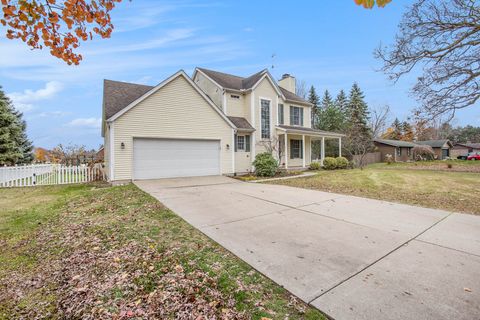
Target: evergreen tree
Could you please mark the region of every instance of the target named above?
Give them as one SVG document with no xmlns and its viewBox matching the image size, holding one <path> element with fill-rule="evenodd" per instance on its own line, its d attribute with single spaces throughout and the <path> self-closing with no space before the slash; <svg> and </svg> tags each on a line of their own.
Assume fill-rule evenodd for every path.
<svg viewBox="0 0 480 320">
<path fill-rule="evenodd" d="M 368 106 L 364 100 L 364 94 L 356 83 L 354 83 L 351 89 L 347 106 L 347 122 L 345 142 L 345 150 L 352 156 L 357 156 L 355 161 L 358 166 L 362 168 L 364 165 L 364 158 L 366 154 L 372 150 L 373 146 L 371 129 L 368 124 L 369 118 Z"/>
<path fill-rule="evenodd" d="M 308 97 L 308 101 L 313 105 L 311 111 L 311 124 L 312 128 L 317 128 L 318 120 L 318 112 L 320 99 L 316 92 L 316 91 L 313 85 L 312 85 L 309 91 Z"/>
<path fill-rule="evenodd" d="M 333 105 L 333 100 L 328 90 L 325 90 L 322 100 L 321 104 L 321 108 L 324 110 L 328 108 Z"/>
<path fill-rule="evenodd" d="M 346 95 L 343 89 L 342 89 L 337 96 L 335 100 L 335 104 L 338 109 L 346 116 L 347 116 L 348 102 L 347 96 Z"/>
<path fill-rule="evenodd" d="M 402 124 L 402 139 L 400 140 L 407 141 L 413 141 L 414 137 L 414 131 L 412 126 L 409 122 L 405 121 Z"/>
<path fill-rule="evenodd" d="M 368 124 L 369 116 L 368 107 L 364 99 L 364 95 L 357 83 L 354 83 L 351 89 L 347 105 L 347 112 L 348 116 L 347 120 L 349 128 L 366 137 L 371 137 L 371 133 Z"/>
<path fill-rule="evenodd" d="M 0 165 L 10 165 L 24 163 L 30 163 L 33 159 L 33 148 L 32 144 L 28 139 L 26 133 L 26 123 L 22 118 L 22 114 L 14 109 L 14 107 L 11 101 L 0 88 Z"/>
</svg>

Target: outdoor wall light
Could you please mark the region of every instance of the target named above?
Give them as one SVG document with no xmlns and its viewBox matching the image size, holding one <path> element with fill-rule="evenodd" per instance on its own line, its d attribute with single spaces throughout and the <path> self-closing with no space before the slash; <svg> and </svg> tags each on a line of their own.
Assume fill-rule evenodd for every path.
<svg viewBox="0 0 480 320">
<path fill-rule="evenodd" d="M 228 144 L 226 144 L 226 149 L 229 150 L 230 149 L 230 145 Z"/>
<path fill-rule="evenodd" d="M 125 143 L 123 142 L 121 142 L 121 149 L 125 149 Z"/>
</svg>

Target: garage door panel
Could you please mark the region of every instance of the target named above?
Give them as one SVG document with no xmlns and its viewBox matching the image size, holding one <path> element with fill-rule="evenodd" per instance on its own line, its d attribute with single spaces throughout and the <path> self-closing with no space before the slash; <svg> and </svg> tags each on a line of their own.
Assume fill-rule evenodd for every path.
<svg viewBox="0 0 480 320">
<path fill-rule="evenodd" d="M 163 139 L 142 139 L 138 138 L 134 140 L 134 179 L 149 179 L 192 176 L 215 175 L 220 174 L 220 142 L 217 140 L 185 140 Z"/>
</svg>

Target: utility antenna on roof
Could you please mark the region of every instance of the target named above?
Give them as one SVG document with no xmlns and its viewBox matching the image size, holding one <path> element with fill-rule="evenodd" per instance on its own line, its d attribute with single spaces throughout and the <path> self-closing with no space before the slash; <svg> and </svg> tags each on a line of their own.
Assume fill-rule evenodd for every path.
<svg viewBox="0 0 480 320">
<path fill-rule="evenodd" d="M 271 69 L 274 69 L 275 65 L 274 67 L 274 59 L 276 56 L 276 54 L 274 53 L 271 55 L 272 63 Z"/>
</svg>

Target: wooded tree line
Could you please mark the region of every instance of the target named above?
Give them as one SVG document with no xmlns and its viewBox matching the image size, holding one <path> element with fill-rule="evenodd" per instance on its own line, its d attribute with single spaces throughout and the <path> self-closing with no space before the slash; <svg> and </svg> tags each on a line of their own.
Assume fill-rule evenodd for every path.
<svg viewBox="0 0 480 320">
<path fill-rule="evenodd" d="M 33 146 L 26 133 L 26 123 L 23 119 L 23 114 L 15 109 L 12 102 L 5 94 L 0 85 L 0 166 L 31 163 L 33 159 Z"/>
</svg>

